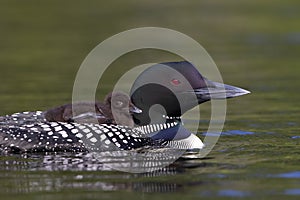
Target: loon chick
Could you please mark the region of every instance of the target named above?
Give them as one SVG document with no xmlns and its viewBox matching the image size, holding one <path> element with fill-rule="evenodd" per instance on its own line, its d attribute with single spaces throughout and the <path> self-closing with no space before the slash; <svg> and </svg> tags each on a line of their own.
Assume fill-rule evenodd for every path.
<svg viewBox="0 0 300 200">
<path fill-rule="evenodd" d="M 75 121 L 79 123 L 97 123 L 116 124 L 128 126 L 133 127 L 132 113 L 139 113 L 143 112 L 132 104 L 128 95 L 124 93 L 120 92 L 114 92 L 113 94 L 109 93 L 105 98 L 104 103 L 95 102 L 97 103 L 89 102 L 80 102 L 73 104 L 77 115 L 72 116 L 72 104 L 68 104 L 50 109 L 46 111 L 21 112 L 12 114 L 10 115 L 0 116 L 0 125 L 11 126 L 19 126 L 25 124 L 30 124 L 42 122 L 60 121 L 61 122 L 73 122 Z"/>
<path fill-rule="evenodd" d="M 195 106 L 211 99 L 219 99 L 230 98 L 250 93 L 249 91 L 239 88 L 211 81 L 203 77 L 190 62 L 174 62 L 164 63 L 152 66 L 140 74 L 133 84 L 131 91 L 131 99 L 134 105 L 141 109 L 142 113 L 133 113 L 134 123 L 140 126 L 135 128 L 120 125 L 108 124 L 96 124 L 65 122 L 43 122 L 27 124 L 20 124 L 8 126 L 0 126 L 0 147 L 4 152 L 48 151 L 94 151 L 111 149 L 113 147 L 123 150 L 129 150 L 147 146 L 168 146 L 185 149 L 194 148 L 200 149 L 203 148 L 203 144 L 199 138 L 184 128 L 180 122 L 180 116 Z M 156 105 L 161 105 L 162 109 L 152 108 Z"/>
<path fill-rule="evenodd" d="M 134 113 L 138 113 L 143 112 L 131 103 L 129 95 L 122 92 L 112 92 L 105 96 L 104 103 L 96 102 L 79 102 L 72 104 L 66 104 L 61 106 L 55 107 L 44 112 L 44 114 L 46 121 L 53 122 L 66 122 L 89 123 L 93 123 L 97 122 L 100 124 L 117 124 L 131 127 L 135 126 L 131 114 Z"/>
</svg>

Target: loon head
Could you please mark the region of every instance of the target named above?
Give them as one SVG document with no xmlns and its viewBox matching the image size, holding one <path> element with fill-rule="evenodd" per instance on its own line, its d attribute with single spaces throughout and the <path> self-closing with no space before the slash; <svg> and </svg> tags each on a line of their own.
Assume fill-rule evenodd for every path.
<svg viewBox="0 0 300 200">
<path fill-rule="evenodd" d="M 186 61 L 179 62 L 170 62 L 158 64 L 151 66 L 139 75 L 139 76 L 135 81 L 131 89 L 131 98 L 133 103 L 144 112 L 132 114 L 136 125 L 145 125 L 155 123 L 159 123 L 163 119 L 159 116 L 166 116 L 170 119 L 177 119 L 187 111 L 200 104 L 213 99 L 222 99 L 235 97 L 250 93 L 249 91 L 236 87 L 216 82 L 211 81 L 201 75 L 199 71 L 190 63 Z"/>
</svg>

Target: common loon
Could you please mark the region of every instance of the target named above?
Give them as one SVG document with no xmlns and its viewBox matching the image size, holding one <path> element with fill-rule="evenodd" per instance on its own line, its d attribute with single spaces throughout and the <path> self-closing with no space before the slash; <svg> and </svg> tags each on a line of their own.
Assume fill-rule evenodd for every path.
<svg viewBox="0 0 300 200">
<path fill-rule="evenodd" d="M 131 90 L 131 99 L 134 105 L 143 111 L 139 113 L 133 113 L 134 123 L 139 126 L 133 128 L 126 126 L 111 124 L 98 124 L 66 122 L 56 122 L 40 121 L 27 123 L 4 125 L 0 125 L 0 148 L 5 152 L 66 151 L 96 151 L 114 148 L 125 150 L 137 149 L 143 147 L 149 147 L 169 146 L 173 148 L 187 149 L 194 148 L 203 149 L 203 144 L 200 139 L 182 126 L 180 116 L 195 106 L 211 99 L 221 99 L 234 97 L 250 93 L 249 91 L 236 87 L 210 81 L 203 77 L 191 63 L 185 62 L 170 62 L 151 66 L 141 74 L 139 76 L 134 83 Z M 161 105 L 164 109 L 154 110 L 155 116 L 151 116 L 151 109 L 155 105 Z M 11 115 L 10 117 L 17 118 L 18 116 Z M 181 97 L 181 101 L 177 100 Z"/>
</svg>

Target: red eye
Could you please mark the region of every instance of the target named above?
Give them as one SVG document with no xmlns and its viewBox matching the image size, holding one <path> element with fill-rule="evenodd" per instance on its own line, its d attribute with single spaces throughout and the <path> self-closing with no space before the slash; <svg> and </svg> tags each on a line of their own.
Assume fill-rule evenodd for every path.
<svg viewBox="0 0 300 200">
<path fill-rule="evenodd" d="M 170 81 L 172 82 L 171 83 L 176 86 L 180 84 L 181 83 L 178 79 L 174 79 Z"/>
</svg>

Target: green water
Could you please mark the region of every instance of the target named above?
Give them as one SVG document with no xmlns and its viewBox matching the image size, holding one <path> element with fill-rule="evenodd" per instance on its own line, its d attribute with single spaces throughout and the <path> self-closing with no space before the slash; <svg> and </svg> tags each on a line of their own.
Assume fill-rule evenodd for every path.
<svg viewBox="0 0 300 200">
<path fill-rule="evenodd" d="M 180 160 L 164 170 L 148 174 L 134 174 L 105 170 L 84 155 L 65 154 L 53 155 L 9 155 L 0 157 L 0 199 L 167 199 L 229 199 L 233 198 L 254 199 L 300 199 L 300 146 L 299 117 L 300 109 L 299 80 L 300 30 L 300 2 L 295 0 L 279 1 L 182 1 L 163 2 L 157 1 L 113 1 L 109 2 L 93 1 L 35 1 L 0 0 L 0 115 L 21 111 L 41 110 L 71 101 L 72 89 L 76 73 L 85 56 L 99 43 L 112 35 L 131 28 L 150 26 L 166 27 L 180 31 L 192 37 L 204 46 L 218 66 L 225 83 L 245 88 L 251 91 L 250 95 L 228 100 L 227 116 L 223 134 L 211 153 L 204 159 Z M 159 51 L 146 50 L 131 53 L 121 58 L 113 64 L 121 70 L 108 70 L 104 82 L 97 95 L 100 99 L 111 88 L 113 83 L 121 74 L 132 66 L 143 63 L 179 60 L 176 56 Z M 205 131 L 209 107 L 208 103 L 201 106 L 203 113 L 203 124 L 198 132 Z"/>
</svg>

